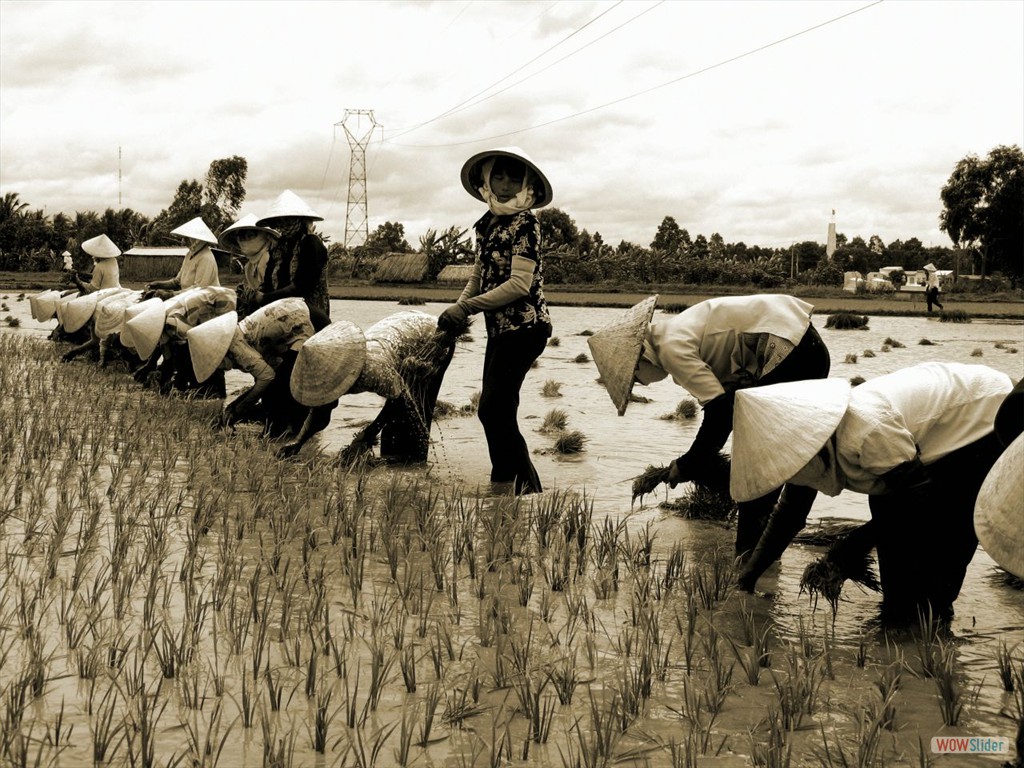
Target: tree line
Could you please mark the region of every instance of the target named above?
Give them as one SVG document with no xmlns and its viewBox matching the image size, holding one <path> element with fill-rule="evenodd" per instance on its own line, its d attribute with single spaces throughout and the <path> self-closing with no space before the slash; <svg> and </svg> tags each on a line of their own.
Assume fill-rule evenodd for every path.
<svg viewBox="0 0 1024 768">
<path fill-rule="evenodd" d="M 551 283 L 627 283 L 645 285 L 664 283 L 752 285 L 769 290 L 790 281 L 840 286 L 845 271 L 872 272 L 888 265 L 911 271 L 928 264 L 972 274 L 1005 276 L 1014 287 L 1024 275 L 1024 154 L 1019 146 L 997 146 L 984 158 L 971 154 L 958 161 L 941 192 L 940 228 L 950 236 L 952 247 L 925 247 L 917 237 L 885 243 L 875 234 L 866 239 L 837 232 L 835 254 L 827 259 L 824 244 L 809 240 L 784 248 L 767 248 L 742 242 L 726 243 L 719 233 L 692 235 L 671 216 L 665 216 L 647 247 L 623 240 L 615 246 L 605 242 L 600 233 L 580 229 L 568 213 L 555 207 L 538 211 L 545 257 L 545 279 Z M 102 232 L 124 247 L 165 244 L 170 230 L 198 215 L 217 233 L 234 220 L 245 197 L 246 159 L 235 156 L 212 161 L 204 180 L 181 180 L 169 206 L 152 219 L 130 209 L 48 215 L 40 210 L 30 210 L 17 193 L 7 192 L 0 201 L 0 269 L 38 271 L 60 268 L 64 249 L 81 259 L 77 244 Z M 418 250 L 408 245 L 402 223 L 387 221 L 371 233 L 363 244 L 348 250 L 339 242 L 328 245 L 335 271 L 355 277 L 367 277 L 384 254 L 418 252 L 426 254 L 431 278 L 447 265 L 472 262 L 472 242 L 465 228 L 432 229 L 420 238 Z"/>
</svg>

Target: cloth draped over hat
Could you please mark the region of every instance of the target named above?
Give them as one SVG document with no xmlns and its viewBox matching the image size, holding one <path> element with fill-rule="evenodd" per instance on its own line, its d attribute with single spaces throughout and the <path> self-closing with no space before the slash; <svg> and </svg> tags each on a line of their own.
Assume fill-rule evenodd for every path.
<svg viewBox="0 0 1024 768">
<path fill-rule="evenodd" d="M 39 293 L 29 297 L 30 309 L 32 318 L 38 321 L 43 322 L 50 320 L 55 316 L 56 306 L 56 301 L 62 295 L 60 290 L 50 289 Z"/>
<path fill-rule="evenodd" d="M 137 352 L 132 333 L 126 326 L 129 322 L 154 306 L 162 306 L 163 302 L 160 298 L 154 297 L 127 306 L 124 310 L 124 317 L 119 338 L 122 345 Z"/>
<path fill-rule="evenodd" d="M 106 234 L 101 234 L 83 242 L 81 245 L 82 250 L 95 259 L 107 259 L 116 258 L 121 255 L 121 251 L 110 239 Z"/>
<path fill-rule="evenodd" d="M 187 330 L 186 339 L 195 377 L 199 383 L 206 381 L 217 369 L 225 357 L 231 344 L 238 326 L 238 313 L 232 310 Z"/>
<path fill-rule="evenodd" d="M 285 190 L 274 201 L 265 215 L 255 223 L 259 226 L 266 226 L 272 220 L 285 217 L 294 217 L 310 219 L 316 221 L 322 221 L 323 217 L 317 213 L 304 201 L 296 194 L 290 190 Z"/>
<path fill-rule="evenodd" d="M 475 154 L 464 163 L 461 172 L 462 183 L 467 192 L 475 198 L 490 205 L 487 195 L 490 189 L 489 184 L 490 171 L 496 158 L 501 156 L 508 157 L 523 163 L 536 180 L 536 184 L 531 189 L 533 196 L 531 204 L 524 207 L 512 206 L 506 213 L 511 213 L 528 208 L 541 208 L 551 203 L 553 198 L 552 188 L 546 176 L 524 150 L 514 145 L 481 151 Z M 521 203 L 525 203 L 527 198 L 523 197 Z"/>
<path fill-rule="evenodd" d="M 101 338 L 119 333 L 123 329 L 125 312 L 126 308 L 139 302 L 142 292 L 128 290 L 126 291 L 98 301 L 94 314 L 94 326 L 96 335 Z"/>
<path fill-rule="evenodd" d="M 1024 579 L 1024 434 L 1021 434 L 1007 447 L 988 473 L 977 497 L 974 513 L 974 526 L 979 541 L 986 552 L 995 562 L 1018 578 Z"/>
<path fill-rule="evenodd" d="M 195 217 L 170 232 L 170 234 L 211 244 L 212 245 L 217 244 L 217 238 L 205 223 L 201 217 Z"/>
<path fill-rule="evenodd" d="M 818 379 L 747 388 L 737 391 L 734 406 L 730 494 L 735 501 L 744 502 L 758 498 L 789 481 L 814 458 L 835 431 L 846 412 L 849 403 L 851 386 L 847 379 Z"/>
<path fill-rule="evenodd" d="M 291 375 L 290 386 L 293 397 L 300 403 L 309 407 L 324 405 L 338 398 L 350 389 L 362 371 L 366 357 L 366 341 L 362 330 L 352 322 L 342 320 L 333 322 L 309 338 L 300 349 Z"/>
<path fill-rule="evenodd" d="M 607 325 L 588 338 L 588 345 L 604 385 L 620 416 L 624 415 L 636 380 L 635 374 L 643 349 L 643 345 L 659 296 L 653 295 L 633 306 Z"/>
<path fill-rule="evenodd" d="M 371 391 L 385 398 L 397 397 L 406 391 L 406 384 L 401 372 L 407 357 L 413 357 L 425 364 L 430 364 L 429 353 L 434 347 L 432 343 L 438 331 L 436 317 L 418 310 L 408 310 L 389 315 L 371 326 L 365 331 L 366 345 L 366 357 L 361 374 L 350 390 L 354 392 Z"/>
</svg>

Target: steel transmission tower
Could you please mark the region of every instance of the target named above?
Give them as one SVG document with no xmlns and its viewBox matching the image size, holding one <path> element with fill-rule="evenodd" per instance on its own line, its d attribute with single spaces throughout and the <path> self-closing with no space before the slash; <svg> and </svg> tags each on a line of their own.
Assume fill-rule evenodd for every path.
<svg viewBox="0 0 1024 768">
<path fill-rule="evenodd" d="M 340 125 L 344 128 L 351 152 L 345 227 L 344 247 L 349 249 L 365 242 L 368 237 L 368 216 L 366 170 L 366 148 L 376 128 L 380 125 L 375 119 L 373 110 L 362 110 L 346 109 L 342 121 L 335 125 Z"/>
</svg>

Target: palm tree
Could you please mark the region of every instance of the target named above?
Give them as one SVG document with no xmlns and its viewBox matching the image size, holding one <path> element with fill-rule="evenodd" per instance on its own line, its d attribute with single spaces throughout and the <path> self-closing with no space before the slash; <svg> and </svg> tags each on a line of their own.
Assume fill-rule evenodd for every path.
<svg viewBox="0 0 1024 768">
<path fill-rule="evenodd" d="M 20 195 L 16 192 L 6 192 L 0 202 L 0 224 L 5 223 L 22 213 L 25 209 L 29 207 L 29 204 L 20 200 Z"/>
</svg>

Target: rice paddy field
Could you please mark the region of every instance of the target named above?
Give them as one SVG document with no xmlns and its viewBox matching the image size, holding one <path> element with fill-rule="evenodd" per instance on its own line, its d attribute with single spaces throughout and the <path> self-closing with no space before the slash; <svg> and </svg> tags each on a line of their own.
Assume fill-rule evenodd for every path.
<svg viewBox="0 0 1024 768">
<path fill-rule="evenodd" d="M 2 298 L 0 341 L 0 764 L 16 766 L 566 766 L 995 766 L 1020 761 L 1012 744 L 1024 711 L 1024 596 L 979 548 L 949 627 L 885 631 L 874 622 L 879 596 L 847 584 L 836 612 L 799 592 L 799 576 L 824 548 L 795 543 L 750 595 L 733 590 L 732 531 L 726 522 L 685 519 L 671 507 L 693 489 L 658 490 L 631 505 L 631 481 L 649 465 L 664 465 L 687 448 L 701 419 L 670 380 L 635 390 L 640 399 L 619 419 L 589 360 L 586 338 L 619 310 L 554 307 L 556 344 L 550 345 L 525 383 L 519 419 L 547 491 L 518 499 L 490 486 L 483 431 L 472 412 L 485 342 L 482 322 L 462 341 L 445 379 L 427 466 L 341 466 L 337 456 L 382 403 L 369 393 L 344 397 L 329 428 L 292 460 L 276 459 L 273 445 L 248 427 L 225 431 L 212 426 L 221 403 L 159 396 L 114 367 L 58 362 L 62 349 L 44 338 L 52 326 L 30 320 L 27 300 L 13 292 Z M 825 317 L 814 319 L 833 356 L 832 376 L 869 378 L 928 359 L 984 363 L 1019 378 L 1024 374 L 1024 323 L 943 321 L 922 317 L 870 317 L 866 330 L 825 329 Z M 1001 737 L 1010 744 L 1006 754 L 983 756 L 933 753 L 935 736 Z M 817 501 L 810 526 L 868 518 L 865 497 L 848 494 Z M 333 302 L 332 315 L 366 326 L 404 308 L 388 302 Z M 229 392 L 247 386 L 243 375 L 231 373 Z"/>
</svg>

